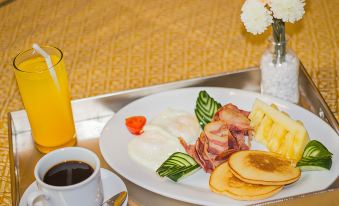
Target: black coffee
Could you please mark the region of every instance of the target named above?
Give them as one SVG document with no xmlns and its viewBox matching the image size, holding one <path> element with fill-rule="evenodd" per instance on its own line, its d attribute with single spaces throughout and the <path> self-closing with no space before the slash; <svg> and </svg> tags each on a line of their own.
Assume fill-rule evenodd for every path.
<svg viewBox="0 0 339 206">
<path fill-rule="evenodd" d="M 50 185 L 57 186 L 67 186 L 71 185 L 76 184 L 83 181 L 89 177 L 94 171 L 94 170 L 91 166 L 86 163 L 79 161 L 68 161 L 56 165 L 54 166 L 50 169 L 48 171 L 45 175 L 42 181 Z"/>
</svg>

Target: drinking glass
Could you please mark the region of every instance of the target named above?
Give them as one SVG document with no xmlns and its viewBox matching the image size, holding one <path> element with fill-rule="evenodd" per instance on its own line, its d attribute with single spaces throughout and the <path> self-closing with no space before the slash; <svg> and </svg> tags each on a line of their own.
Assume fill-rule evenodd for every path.
<svg viewBox="0 0 339 206">
<path fill-rule="evenodd" d="M 34 141 L 37 149 L 43 153 L 47 153 L 50 151 L 67 146 L 72 146 L 76 144 L 76 135 L 69 94 L 67 75 L 64 63 L 62 51 L 56 47 L 46 46 L 40 47 L 47 52 L 50 56 L 53 66 L 49 68 L 46 63 L 45 59 L 33 49 L 28 50 L 20 53 L 16 56 L 13 62 L 15 75 L 24 106 L 28 115 Z"/>
</svg>

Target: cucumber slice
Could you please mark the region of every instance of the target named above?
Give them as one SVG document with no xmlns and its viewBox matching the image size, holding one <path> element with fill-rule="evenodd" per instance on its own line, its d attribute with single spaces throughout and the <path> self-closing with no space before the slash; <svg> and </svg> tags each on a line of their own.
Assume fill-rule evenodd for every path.
<svg viewBox="0 0 339 206">
<path fill-rule="evenodd" d="M 332 163 L 332 153 L 322 144 L 319 141 L 315 140 L 311 140 L 306 146 L 303 153 L 301 160 L 297 163 L 297 167 L 304 171 L 323 170 L 327 170 L 331 169 Z"/>
<path fill-rule="evenodd" d="M 191 166 L 191 163 L 184 158 L 177 156 L 175 156 L 175 155 L 171 157 L 171 160 L 176 161 L 183 165 L 184 166 Z"/>
<path fill-rule="evenodd" d="M 174 157 L 179 157 L 186 160 L 186 161 L 190 163 L 190 165 L 196 165 L 197 163 L 192 157 L 185 153 L 177 152 L 176 152 L 172 154 Z"/>
<path fill-rule="evenodd" d="M 306 157 L 304 158 L 303 158 L 298 162 L 296 166 L 305 171 L 318 170 L 330 170 L 330 169 L 332 165 L 332 159 L 329 157 L 318 158 L 316 157 Z"/>
<path fill-rule="evenodd" d="M 185 168 L 188 168 L 185 166 L 174 166 L 170 167 L 166 167 L 160 168 L 157 170 L 158 175 L 163 177 L 169 175 L 169 174 L 173 174 L 177 172 L 179 172 Z"/>
<path fill-rule="evenodd" d="M 311 140 L 306 146 L 303 153 L 302 157 L 298 162 L 296 166 L 300 168 L 301 170 L 305 171 L 324 170 L 328 170 L 331 168 L 332 164 L 332 154 L 323 144 L 316 140 Z"/>
<path fill-rule="evenodd" d="M 169 178 L 174 181 L 178 181 L 178 180 L 191 174 L 192 174 L 192 172 L 197 170 L 197 168 L 201 167 L 195 161 L 192 157 L 187 154 L 179 152 L 176 152 L 171 155 L 156 171 L 157 172 L 159 176 L 163 177 L 167 176 Z"/>
<path fill-rule="evenodd" d="M 167 169 L 164 176 L 171 177 L 169 176 L 174 176 L 179 174 L 183 174 L 190 171 L 193 168 L 191 167 L 196 167 L 194 166 L 190 166 L 188 167 L 172 168 L 168 170 Z"/>
<path fill-rule="evenodd" d="M 163 163 L 163 166 L 165 166 L 178 165 L 183 166 L 190 166 L 190 164 L 183 163 L 180 161 L 173 159 L 171 159 Z"/>
<path fill-rule="evenodd" d="M 217 110 L 221 107 L 221 104 L 216 101 L 211 97 L 209 95 L 205 90 L 199 92 L 199 95 L 196 101 L 196 105 L 195 112 L 197 118 L 202 129 L 204 129 L 204 127 L 207 123 L 211 122 L 212 119 Z"/>
<path fill-rule="evenodd" d="M 192 166 L 183 171 L 182 172 L 171 175 L 168 176 L 168 178 L 176 182 L 177 182 L 184 178 L 185 177 L 189 176 L 198 170 L 201 167 L 198 165 L 194 165 L 196 166 Z"/>
<path fill-rule="evenodd" d="M 305 165 L 303 166 L 297 166 L 303 171 L 317 171 L 326 170 L 330 170 L 323 167 L 310 165 Z"/>
<path fill-rule="evenodd" d="M 323 144 L 316 140 L 311 140 L 306 146 L 303 153 L 303 157 L 331 157 L 332 155 L 332 154 Z"/>
</svg>

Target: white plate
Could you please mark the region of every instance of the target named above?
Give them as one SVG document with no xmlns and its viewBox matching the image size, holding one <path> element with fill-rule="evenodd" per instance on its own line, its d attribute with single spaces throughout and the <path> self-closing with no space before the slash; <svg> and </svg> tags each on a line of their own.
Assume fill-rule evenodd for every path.
<svg viewBox="0 0 339 206">
<path fill-rule="evenodd" d="M 274 98 L 261 95 L 257 93 L 234 89 L 210 87 L 193 87 L 154 94 L 137 100 L 129 104 L 123 108 L 108 122 L 103 131 L 99 143 L 102 154 L 104 158 L 113 169 L 132 182 L 144 188 L 156 193 L 179 200 L 202 205 L 243 205 L 257 203 L 291 196 L 325 189 L 331 185 L 336 179 L 339 173 L 339 140 L 338 136 L 332 128 L 322 120 L 312 113 L 294 104 L 290 103 Z M 125 118 L 130 116 L 145 115 L 148 121 L 168 107 L 194 113 L 195 102 L 200 90 L 206 90 L 214 99 L 223 104 L 232 103 L 242 109 L 250 111 L 255 98 L 259 98 L 268 103 L 274 103 L 282 110 L 288 113 L 292 118 L 301 120 L 309 133 L 311 139 L 315 139 L 321 141 L 333 154 L 333 164 L 330 171 L 325 171 L 303 172 L 300 180 L 292 185 L 287 186 L 279 193 L 271 198 L 260 201 L 239 201 L 211 192 L 208 186 L 209 174 L 205 173 L 201 170 L 179 183 L 173 182 L 165 178 L 161 178 L 154 172 L 142 166 L 130 158 L 128 154 L 128 144 L 130 140 L 136 137 L 129 133 L 125 126 Z M 251 149 L 266 149 L 258 143 L 254 142 Z"/>
<path fill-rule="evenodd" d="M 127 189 L 124 183 L 118 176 L 111 172 L 103 168 L 101 168 L 101 175 L 103 186 L 104 196 L 104 200 L 106 200 L 116 194 L 122 191 L 127 191 Z M 21 198 L 19 206 L 27 206 L 27 198 L 30 193 L 37 191 L 37 185 L 35 181 L 26 189 L 26 190 Z M 126 199 L 124 203 L 123 202 L 123 206 L 127 206 L 128 198 L 127 196 Z M 34 205 L 39 206 L 43 206 L 42 202 L 38 202 Z"/>
</svg>

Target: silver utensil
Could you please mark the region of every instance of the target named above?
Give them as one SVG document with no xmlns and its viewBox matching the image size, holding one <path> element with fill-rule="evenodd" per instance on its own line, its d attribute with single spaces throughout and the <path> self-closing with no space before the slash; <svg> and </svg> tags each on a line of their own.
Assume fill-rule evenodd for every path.
<svg viewBox="0 0 339 206">
<path fill-rule="evenodd" d="M 126 191 L 122 191 L 124 192 L 121 192 L 113 196 L 107 200 L 103 203 L 102 202 L 101 206 L 121 206 L 124 202 L 127 196 L 127 192 Z"/>
</svg>

